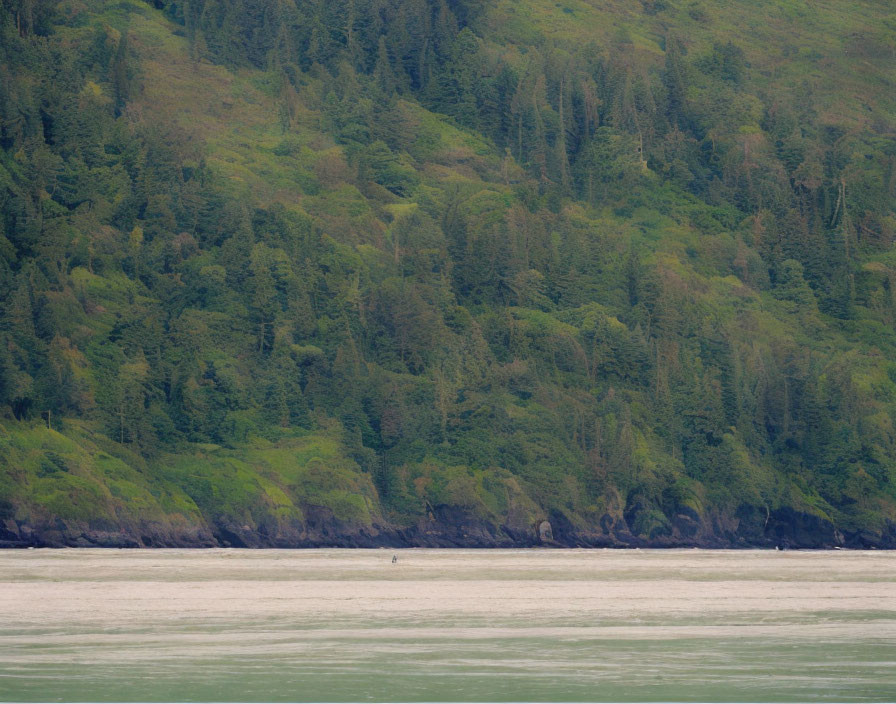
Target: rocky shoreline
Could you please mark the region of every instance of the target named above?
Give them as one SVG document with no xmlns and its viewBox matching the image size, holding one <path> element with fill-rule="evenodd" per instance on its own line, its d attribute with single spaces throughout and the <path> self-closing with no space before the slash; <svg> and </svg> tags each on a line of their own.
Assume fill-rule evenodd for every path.
<svg viewBox="0 0 896 704">
<path fill-rule="evenodd" d="M 597 530 L 577 529 L 563 514 L 553 513 L 531 529 L 494 524 L 470 515 L 456 507 L 440 507 L 426 519 L 406 528 L 387 525 L 356 526 L 338 521 L 327 510 L 310 511 L 305 522 L 246 525 L 222 517 L 203 525 L 172 525 L 149 521 L 137 524 L 117 525 L 102 521 L 66 522 L 59 519 L 33 524 L 8 519 L 0 524 L 0 548 L 256 548 L 300 549 L 305 548 L 594 548 L 815 549 L 896 549 L 896 523 L 889 522 L 882 532 L 840 530 L 829 521 L 788 508 L 761 514 L 745 506 L 735 517 L 678 515 L 670 532 L 649 537 L 634 535 L 622 517 L 605 516 Z"/>
</svg>

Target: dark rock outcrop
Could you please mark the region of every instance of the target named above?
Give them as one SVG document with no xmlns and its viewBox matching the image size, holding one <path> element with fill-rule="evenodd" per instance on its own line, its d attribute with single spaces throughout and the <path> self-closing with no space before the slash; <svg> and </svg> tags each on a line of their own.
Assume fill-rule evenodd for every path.
<svg viewBox="0 0 896 704">
<path fill-rule="evenodd" d="M 683 547 L 718 548 L 853 549 L 896 549 L 896 523 L 888 522 L 880 532 L 842 530 L 823 517 L 786 508 L 771 511 L 744 504 L 732 515 L 701 515 L 689 508 L 678 509 L 665 528 L 649 536 L 637 534 L 626 518 L 637 521 L 637 510 L 626 517 L 604 514 L 594 526 L 582 527 L 560 511 L 551 511 L 547 518 L 531 526 L 510 526 L 492 522 L 461 506 L 432 506 L 427 515 L 411 526 L 397 526 L 381 523 L 360 525 L 340 520 L 326 507 L 305 506 L 305 521 L 281 521 L 271 517 L 253 525 L 219 516 L 209 524 L 165 524 L 149 521 L 128 525 L 104 521 L 63 521 L 59 519 L 27 523 L 8 518 L 0 522 L 0 548 L 63 547 L 151 548 L 156 547 L 312 548 L 319 547 L 370 548 L 381 547 L 484 548 L 561 547 L 662 548 Z"/>
<path fill-rule="evenodd" d="M 108 522 L 86 521 L 65 521 L 58 519 L 28 523 L 7 519 L 0 528 L 0 548 L 53 547 L 98 547 L 119 548 L 164 547 L 184 548 L 193 547 L 214 547 L 220 544 L 205 526 L 186 523 L 179 525 L 164 524 L 149 521 L 132 524 L 116 524 Z"/>
</svg>

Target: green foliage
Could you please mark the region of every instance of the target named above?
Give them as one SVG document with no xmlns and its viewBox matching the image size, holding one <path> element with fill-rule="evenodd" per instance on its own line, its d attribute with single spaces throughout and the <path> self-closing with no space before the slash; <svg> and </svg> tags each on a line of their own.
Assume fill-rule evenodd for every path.
<svg viewBox="0 0 896 704">
<path fill-rule="evenodd" d="M 648 3 L 637 21 L 607 5 L 583 4 L 570 14 L 543 0 L 472 2 L 425 0 L 240 1 L 158 0 L 152 3 L 0 3 L 0 496 L 5 513 L 67 520 L 231 522 L 256 528 L 304 524 L 322 511 L 347 526 L 410 525 L 449 507 L 481 520 L 526 530 L 549 514 L 594 531 L 606 515 L 646 539 L 667 536 L 686 518 L 789 507 L 827 518 L 846 530 L 877 529 L 896 516 L 896 372 L 896 298 L 896 151 L 890 43 L 874 2 L 830 2 L 809 25 L 781 8 L 741 5 L 710 9 L 675 0 Z"/>
</svg>

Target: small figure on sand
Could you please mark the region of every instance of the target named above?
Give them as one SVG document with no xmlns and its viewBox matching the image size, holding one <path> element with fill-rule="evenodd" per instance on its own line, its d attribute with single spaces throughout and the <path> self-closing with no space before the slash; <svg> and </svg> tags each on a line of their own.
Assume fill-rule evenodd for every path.
<svg viewBox="0 0 896 704">
<path fill-rule="evenodd" d="M 397 555 L 393 555 L 392 559 L 392 563 L 394 564 L 397 563 L 398 559 L 397 560 Z"/>
</svg>

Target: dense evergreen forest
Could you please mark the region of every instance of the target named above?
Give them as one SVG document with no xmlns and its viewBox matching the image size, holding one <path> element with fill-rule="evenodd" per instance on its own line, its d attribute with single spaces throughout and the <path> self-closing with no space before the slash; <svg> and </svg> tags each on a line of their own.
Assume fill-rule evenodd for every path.
<svg viewBox="0 0 896 704">
<path fill-rule="evenodd" d="M 559 0 L 0 0 L 0 543 L 8 545 L 595 545 L 691 545 L 896 546 L 896 12 L 874 0 Z"/>
</svg>

